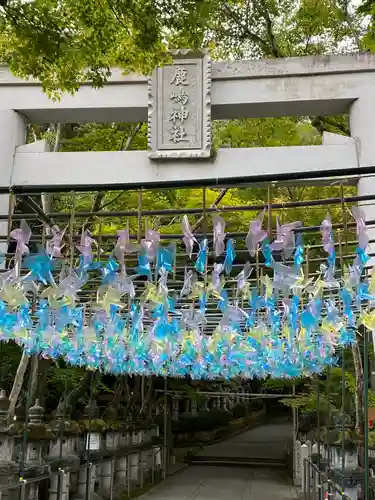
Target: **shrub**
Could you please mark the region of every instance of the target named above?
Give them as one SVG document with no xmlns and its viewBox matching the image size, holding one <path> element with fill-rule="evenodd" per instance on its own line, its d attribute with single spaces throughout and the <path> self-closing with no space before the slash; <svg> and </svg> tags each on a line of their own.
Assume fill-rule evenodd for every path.
<svg viewBox="0 0 375 500">
<path fill-rule="evenodd" d="M 250 401 L 250 406 L 253 411 L 257 411 L 261 410 L 264 406 L 264 403 L 262 399 L 254 399 Z"/>
<path fill-rule="evenodd" d="M 242 403 L 238 403 L 240 404 L 236 404 L 233 409 L 233 417 L 236 419 L 242 418 L 247 416 L 248 412 L 248 406 Z"/>
<path fill-rule="evenodd" d="M 181 415 L 179 421 L 173 423 L 173 431 L 180 433 L 189 433 L 207 431 L 213 430 L 227 425 L 232 417 L 230 413 L 223 411 L 213 411 L 207 412 L 200 413 L 196 415 Z"/>
</svg>

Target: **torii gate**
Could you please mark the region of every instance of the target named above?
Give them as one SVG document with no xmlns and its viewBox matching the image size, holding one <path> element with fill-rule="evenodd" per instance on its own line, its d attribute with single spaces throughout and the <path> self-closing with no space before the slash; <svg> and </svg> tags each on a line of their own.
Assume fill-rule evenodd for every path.
<svg viewBox="0 0 375 500">
<path fill-rule="evenodd" d="M 44 95 L 38 82 L 23 81 L 15 77 L 4 66 L 0 71 L 0 214 L 8 213 L 10 191 L 42 192 L 87 189 L 101 189 L 233 184 L 265 181 L 348 176 L 358 183 L 358 194 L 362 196 L 375 193 L 375 143 L 372 124 L 375 107 L 375 56 L 367 53 L 341 56 L 325 56 L 253 61 L 216 62 L 211 65 L 206 53 L 194 54 L 189 51 L 177 51 L 175 64 L 156 71 L 151 82 L 139 75 L 122 76 L 116 69 L 103 89 L 96 90 L 86 83 L 75 96 L 64 96 L 60 102 L 53 102 Z M 259 117 L 334 115 L 349 112 L 351 137 L 324 133 L 322 145 L 263 148 L 223 149 L 211 156 L 210 129 L 211 119 L 253 118 Z M 51 153 L 45 140 L 26 145 L 26 123 L 67 122 L 143 122 L 149 121 L 149 151 Z M 364 206 L 367 218 L 375 220 L 375 206 Z M 1 222 L 0 234 L 7 234 L 7 222 Z M 375 240 L 375 229 L 371 229 L 370 238 Z M 177 88 L 173 92 L 169 86 L 174 84 Z"/>
<path fill-rule="evenodd" d="M 375 56 L 368 53 L 338 56 L 325 56 L 210 63 L 206 53 L 196 54 L 187 51 L 175 51 L 175 65 L 158 69 L 150 83 L 147 78 L 137 75 L 124 76 L 116 69 L 103 89 L 94 89 L 86 83 L 74 96 L 66 95 L 58 102 L 50 101 L 36 81 L 24 81 L 12 75 L 6 67 L 0 67 L 0 194 L 0 208 L 3 214 L 8 212 L 8 191 L 46 192 L 76 189 L 127 188 L 233 184 L 240 182 L 312 178 L 345 175 L 358 179 L 358 194 L 363 195 L 375 192 L 375 177 L 360 177 L 364 174 L 373 174 L 375 165 L 375 143 L 372 126 L 375 103 Z M 332 115 L 349 112 L 351 137 L 324 133 L 323 145 L 262 148 L 222 149 L 210 157 L 210 120 L 255 117 Z M 67 122 L 139 122 L 149 120 L 151 153 L 146 151 L 102 152 L 49 152 L 45 140 L 25 145 L 26 123 Z M 164 114 L 171 111 L 167 83 L 172 83 L 172 68 L 192 71 L 192 107 L 184 106 L 192 118 L 191 130 L 197 140 L 187 140 L 187 154 L 175 152 L 181 146 L 162 136 L 168 119 Z M 375 219 L 375 208 L 366 207 L 368 219 Z M 173 118 L 169 117 L 169 124 L 173 125 Z M 167 156 L 169 161 L 159 161 Z"/>
</svg>

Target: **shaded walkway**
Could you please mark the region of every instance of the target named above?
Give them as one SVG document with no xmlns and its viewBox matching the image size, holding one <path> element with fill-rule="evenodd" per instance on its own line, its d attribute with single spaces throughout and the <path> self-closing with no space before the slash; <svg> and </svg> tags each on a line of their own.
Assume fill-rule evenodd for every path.
<svg viewBox="0 0 375 500">
<path fill-rule="evenodd" d="M 196 455 L 199 457 L 215 457 L 238 458 L 260 458 L 284 460 L 288 445 L 292 443 L 292 423 L 284 418 L 280 418 L 269 423 L 244 432 L 226 440 L 206 447 Z"/>
<path fill-rule="evenodd" d="M 160 485 L 150 492 L 142 496 L 141 500 L 268 500 L 290 500 L 297 497 L 284 472 L 279 470 L 255 468 L 223 467 L 213 467 L 189 466 L 188 468 L 168 478 Z"/>
<path fill-rule="evenodd" d="M 141 500 L 286 500 L 290 500 L 298 497 L 292 485 L 286 470 L 272 466 L 249 467 L 207 466 L 191 465 L 182 471 L 169 477 L 160 485 L 150 492 L 142 496 Z M 227 457 L 228 461 L 232 458 L 247 458 L 284 459 L 287 445 L 291 438 L 291 423 L 281 420 L 276 422 L 264 425 L 248 431 L 224 441 L 207 447 L 199 453 L 198 457 Z"/>
</svg>

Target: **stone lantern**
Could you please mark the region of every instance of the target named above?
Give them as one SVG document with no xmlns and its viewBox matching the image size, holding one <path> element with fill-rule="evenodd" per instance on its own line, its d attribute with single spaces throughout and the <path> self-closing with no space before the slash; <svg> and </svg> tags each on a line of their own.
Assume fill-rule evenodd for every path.
<svg viewBox="0 0 375 500">
<path fill-rule="evenodd" d="M 0 395 L 0 486 L 17 483 L 18 468 L 17 464 L 12 460 L 13 454 L 15 425 L 8 425 L 8 412 L 10 403 L 4 390 L 0 390 Z M 1 500 L 8 498 L 7 492 L 5 489 L 0 495 Z"/>
<path fill-rule="evenodd" d="M 83 439 L 81 443 L 81 452 L 83 452 L 83 458 L 86 463 L 91 461 L 93 459 L 100 459 L 102 452 L 102 434 L 105 430 L 105 422 L 100 417 L 99 407 L 94 399 L 85 406 L 83 418 L 81 422 L 81 427 L 83 431 Z M 86 484 L 89 480 L 91 491 L 94 491 L 95 482 L 100 473 L 95 465 L 89 465 L 88 468 L 82 468 L 79 472 L 77 482 L 77 490 L 74 496 L 76 499 L 85 498 Z"/>
<path fill-rule="evenodd" d="M 43 422 L 44 412 L 44 408 L 39 404 L 39 400 L 37 398 L 34 406 L 29 409 L 29 422 L 27 425 L 27 441 L 25 466 L 25 477 L 33 477 L 45 474 L 49 472 L 50 466 L 44 462 L 45 454 L 46 442 L 54 437 L 48 425 Z M 29 490 L 27 495 L 28 500 L 38 500 L 39 496 L 38 494 L 39 486 L 39 482 L 33 482 L 28 486 Z"/>
<path fill-rule="evenodd" d="M 62 405 L 59 405 L 56 412 L 56 420 L 51 422 L 51 428 L 54 433 L 55 437 L 51 442 L 48 457 L 47 459 L 53 468 L 65 466 L 79 465 L 80 459 L 75 449 L 76 445 L 77 437 L 80 431 L 80 428 L 77 422 L 70 419 L 70 407 L 66 408 Z"/>
<path fill-rule="evenodd" d="M 104 420 L 100 419 L 99 414 L 99 408 L 95 400 L 94 400 L 85 406 L 84 412 L 83 427 L 84 432 L 83 437 L 83 446 L 85 458 L 93 456 L 97 458 L 100 455 L 102 442 L 102 434 L 106 428 Z"/>
</svg>

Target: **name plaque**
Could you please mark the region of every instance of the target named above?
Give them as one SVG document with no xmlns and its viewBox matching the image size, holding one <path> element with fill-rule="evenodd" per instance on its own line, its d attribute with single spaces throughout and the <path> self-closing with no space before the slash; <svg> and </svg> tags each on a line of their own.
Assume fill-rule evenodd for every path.
<svg viewBox="0 0 375 500">
<path fill-rule="evenodd" d="M 148 96 L 148 135 L 149 157 L 153 159 L 200 158 L 209 158 L 211 153 L 211 72 L 210 59 L 208 53 L 203 51 L 177 50 L 171 52 L 173 63 L 156 69 L 149 81 Z"/>
</svg>

